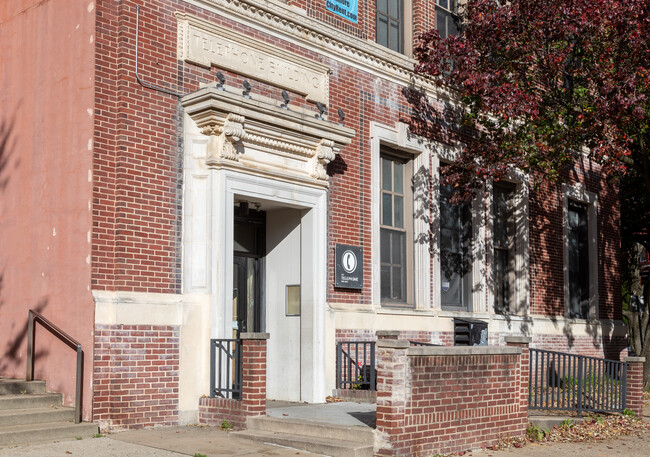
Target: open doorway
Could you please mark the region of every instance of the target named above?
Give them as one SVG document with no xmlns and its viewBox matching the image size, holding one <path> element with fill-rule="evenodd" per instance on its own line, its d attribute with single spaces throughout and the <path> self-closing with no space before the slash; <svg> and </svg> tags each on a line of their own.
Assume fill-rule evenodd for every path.
<svg viewBox="0 0 650 457">
<path fill-rule="evenodd" d="M 241 202 L 234 210 L 233 255 L 233 295 L 232 320 L 233 338 L 239 338 L 241 333 L 248 332 L 259 332 L 263 330 L 264 289 L 265 277 L 264 260 L 266 240 L 266 212 L 249 208 L 248 202 Z"/>
</svg>

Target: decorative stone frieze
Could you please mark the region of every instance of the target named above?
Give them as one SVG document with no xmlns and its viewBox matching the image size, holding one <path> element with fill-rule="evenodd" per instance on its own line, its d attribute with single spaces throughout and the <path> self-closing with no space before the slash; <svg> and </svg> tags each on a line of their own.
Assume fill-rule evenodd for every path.
<svg viewBox="0 0 650 457">
<path fill-rule="evenodd" d="M 352 129 L 324 120 L 315 118 L 312 112 L 299 109 L 283 109 L 271 99 L 250 99 L 229 91 L 221 90 L 212 85 L 185 96 L 182 100 L 182 104 L 188 114 L 205 135 L 209 136 L 205 165 L 212 169 L 231 168 L 251 174 L 267 176 L 323 187 L 328 185 L 327 164 L 334 159 L 342 147 L 350 143 L 355 133 Z"/>
<path fill-rule="evenodd" d="M 411 83 L 426 90 L 439 99 L 448 99 L 454 95 L 445 87 L 439 87 L 430 79 L 414 74 L 413 69 L 416 60 L 367 40 L 360 40 L 304 13 L 280 1 L 268 0 L 183 0 L 187 2 L 199 6 L 276 36 L 280 34 L 284 39 L 297 42 L 306 47 L 313 49 L 338 61 L 343 61 L 351 65 L 404 85 Z M 182 35 L 183 31 L 179 29 L 179 55 L 182 47 L 182 40 L 187 40 Z M 193 16 L 177 14 L 178 19 L 190 18 Z M 207 22 L 196 18 L 195 24 Z"/>
</svg>

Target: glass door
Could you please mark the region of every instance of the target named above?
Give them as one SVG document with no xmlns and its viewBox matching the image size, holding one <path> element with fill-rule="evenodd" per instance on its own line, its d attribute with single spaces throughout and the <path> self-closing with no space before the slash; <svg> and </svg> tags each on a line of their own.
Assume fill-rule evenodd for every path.
<svg viewBox="0 0 650 457">
<path fill-rule="evenodd" d="M 259 269 L 260 259 L 252 257 L 234 254 L 233 277 L 233 307 L 232 312 L 233 318 L 233 338 L 239 338 L 240 333 L 245 332 L 255 332 L 260 331 L 259 325 L 260 305 L 260 290 Z"/>
</svg>

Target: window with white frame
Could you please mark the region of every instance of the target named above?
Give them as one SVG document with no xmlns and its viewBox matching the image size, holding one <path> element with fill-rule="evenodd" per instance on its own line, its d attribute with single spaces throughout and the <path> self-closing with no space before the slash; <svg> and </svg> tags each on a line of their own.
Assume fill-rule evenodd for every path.
<svg viewBox="0 0 650 457">
<path fill-rule="evenodd" d="M 380 280 L 381 300 L 382 304 L 399 304 L 404 305 L 412 303 L 412 283 L 411 279 L 413 259 L 413 234 L 412 223 L 413 215 L 411 194 L 412 164 L 407 158 L 392 150 L 384 148 L 381 154 L 381 194 L 380 217 Z"/>
<path fill-rule="evenodd" d="M 582 184 L 571 186 L 564 185 L 564 261 L 565 266 L 564 271 L 566 314 L 569 318 L 590 319 L 597 318 L 597 304 L 598 300 L 597 285 L 597 242 L 596 234 L 597 198 L 595 194 L 585 190 Z"/>
<path fill-rule="evenodd" d="M 453 188 L 449 186 L 441 186 L 439 202 L 440 228 L 440 276 L 441 304 L 443 308 L 465 311 L 472 311 L 473 279 L 473 267 L 474 259 L 472 253 L 472 216 L 470 204 L 466 203 L 455 204 L 450 201 L 453 195 Z"/>
<path fill-rule="evenodd" d="M 430 153 L 425 144 L 409 134 L 406 124 L 398 122 L 393 126 L 370 122 L 372 180 L 373 184 L 371 196 L 372 204 L 372 306 L 392 312 L 391 308 L 403 308 L 428 309 L 431 305 L 431 259 L 429 239 L 430 220 L 428 216 L 430 207 Z"/>
</svg>

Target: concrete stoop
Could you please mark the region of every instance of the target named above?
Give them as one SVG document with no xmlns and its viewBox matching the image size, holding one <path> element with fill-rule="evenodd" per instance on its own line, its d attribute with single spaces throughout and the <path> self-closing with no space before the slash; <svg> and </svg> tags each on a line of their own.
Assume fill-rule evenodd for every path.
<svg viewBox="0 0 650 457">
<path fill-rule="evenodd" d="M 233 433 L 240 437 L 261 442 L 279 445 L 333 457 L 373 457 L 374 433 L 372 429 L 362 426 L 342 426 L 312 421 L 288 419 L 282 419 L 265 416 L 247 418 L 247 430 Z"/>
<path fill-rule="evenodd" d="M 2 378 L 0 382 L 0 448 L 42 442 L 90 437 L 99 432 L 97 425 L 90 423 L 74 424 L 74 408 L 62 407 L 62 395 L 55 393 L 47 393 L 44 381 L 27 381 Z"/>
</svg>

